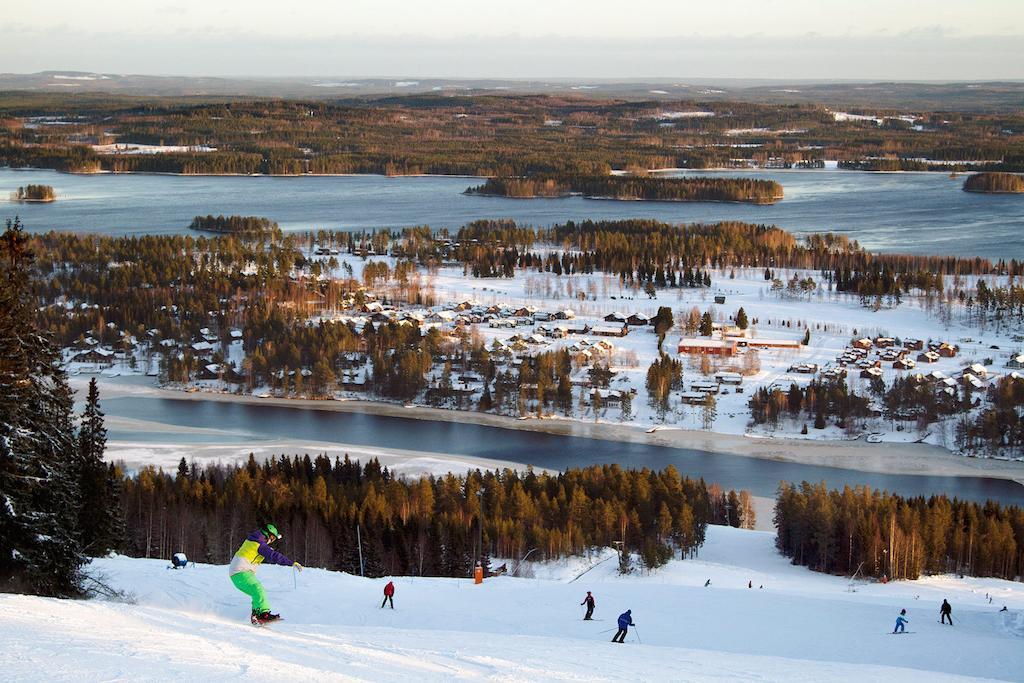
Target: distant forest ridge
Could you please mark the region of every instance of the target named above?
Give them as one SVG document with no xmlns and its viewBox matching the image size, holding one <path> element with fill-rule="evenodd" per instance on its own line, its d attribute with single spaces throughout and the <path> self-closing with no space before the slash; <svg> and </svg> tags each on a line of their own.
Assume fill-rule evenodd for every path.
<svg viewBox="0 0 1024 683">
<path fill-rule="evenodd" d="M 877 105 L 835 110 L 819 104 L 769 104 L 705 99 L 643 100 L 588 98 L 563 93 L 540 95 L 418 93 L 374 99 L 316 100 L 243 100 L 144 98 L 96 94 L 73 97 L 52 93 L 0 92 L 0 166 L 49 168 L 75 172 L 151 172 L 189 174 L 316 174 L 455 175 L 485 177 L 608 176 L 613 170 L 634 171 L 669 168 L 814 168 L 836 159 L 844 168 L 874 170 L 925 170 L 1024 171 L 1024 112 L 966 114 L 938 109 L 901 110 Z M 115 145 L 147 145 L 146 153 L 107 153 Z"/>
<path fill-rule="evenodd" d="M 987 172 L 973 175 L 967 178 L 964 183 L 963 189 L 968 192 L 987 193 L 997 194 L 1002 193 L 1024 193 L 1024 176 L 1010 173 Z"/>
<path fill-rule="evenodd" d="M 609 176 L 546 175 L 537 177 L 515 178 L 491 178 L 481 185 L 467 189 L 468 194 L 517 198 L 562 197 L 578 194 L 588 198 L 659 201 L 713 201 L 770 204 L 783 198 L 783 187 L 775 181 L 740 178 L 697 177 L 687 178 L 666 178 L 631 176 Z"/>
</svg>

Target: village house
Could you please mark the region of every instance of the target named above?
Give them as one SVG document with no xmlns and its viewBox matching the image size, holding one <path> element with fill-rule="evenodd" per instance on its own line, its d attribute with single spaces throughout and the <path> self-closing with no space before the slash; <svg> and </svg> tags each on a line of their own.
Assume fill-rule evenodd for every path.
<svg viewBox="0 0 1024 683">
<path fill-rule="evenodd" d="M 642 313 L 634 313 L 628 317 L 626 321 L 628 325 L 633 326 L 645 326 L 650 324 L 650 318 Z"/>
<path fill-rule="evenodd" d="M 615 323 L 626 323 L 627 319 L 626 315 L 620 312 L 616 311 L 609 314 L 604 317 L 604 322 Z"/>
<path fill-rule="evenodd" d="M 899 370 L 913 370 L 916 366 L 916 361 L 908 357 L 899 358 L 893 362 L 893 368 Z"/>
<path fill-rule="evenodd" d="M 765 350 L 797 350 L 801 347 L 800 340 L 775 339 L 761 338 L 749 338 L 747 339 L 738 339 L 736 342 L 740 347 L 757 348 Z"/>
<path fill-rule="evenodd" d="M 598 336 L 624 337 L 628 334 L 629 330 L 627 325 L 624 324 L 620 326 L 599 326 L 591 329 L 591 333 Z"/>
<path fill-rule="evenodd" d="M 736 354 L 738 344 L 736 340 L 708 339 L 709 338 L 684 338 L 679 341 L 677 352 L 681 354 L 703 354 L 730 357 Z"/>
<path fill-rule="evenodd" d="M 727 371 L 723 371 L 715 374 L 716 381 L 722 384 L 739 385 L 743 383 L 743 377 L 740 373 Z"/>
<path fill-rule="evenodd" d="M 1013 369 L 1024 369 L 1024 354 L 1017 354 L 1010 358 L 1005 367 Z"/>
<path fill-rule="evenodd" d="M 815 374 L 818 370 L 818 365 L 809 363 L 807 363 L 794 365 L 789 367 L 788 371 L 803 374 Z"/>
<path fill-rule="evenodd" d="M 916 361 L 924 363 L 935 363 L 939 361 L 940 357 L 938 353 L 930 350 L 925 352 L 918 355 Z"/>
<path fill-rule="evenodd" d="M 866 379 L 882 378 L 884 372 L 878 367 L 873 366 L 864 369 L 860 373 L 860 377 Z"/>
<path fill-rule="evenodd" d="M 925 344 L 920 339 L 909 338 L 905 339 L 903 343 L 904 347 L 910 350 L 923 350 Z"/>
<path fill-rule="evenodd" d="M 895 345 L 895 339 L 890 337 L 877 337 L 874 341 L 874 346 L 877 348 L 889 348 Z"/>
<path fill-rule="evenodd" d="M 867 338 L 861 338 L 853 341 L 852 344 L 853 347 L 859 349 L 868 350 L 873 347 L 873 343 L 871 339 Z"/>
</svg>

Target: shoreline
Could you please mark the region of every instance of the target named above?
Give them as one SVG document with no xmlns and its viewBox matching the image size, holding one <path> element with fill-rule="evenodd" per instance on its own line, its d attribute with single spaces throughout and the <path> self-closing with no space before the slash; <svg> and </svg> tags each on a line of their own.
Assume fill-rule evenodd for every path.
<svg viewBox="0 0 1024 683">
<path fill-rule="evenodd" d="M 870 444 L 864 441 L 816 441 L 785 438 L 767 438 L 679 429 L 668 427 L 649 432 L 643 427 L 606 423 L 594 423 L 565 419 L 522 419 L 491 414 L 361 400 L 334 401 L 328 400 L 269 398 L 199 392 L 188 393 L 154 386 L 151 390 L 159 397 L 173 400 L 214 401 L 339 412 L 359 413 L 440 422 L 459 422 L 498 428 L 703 451 L 716 454 L 838 468 L 880 474 L 994 478 L 1024 484 L 1024 463 L 1002 460 L 959 456 L 933 445 L 912 443 L 890 443 Z"/>
</svg>

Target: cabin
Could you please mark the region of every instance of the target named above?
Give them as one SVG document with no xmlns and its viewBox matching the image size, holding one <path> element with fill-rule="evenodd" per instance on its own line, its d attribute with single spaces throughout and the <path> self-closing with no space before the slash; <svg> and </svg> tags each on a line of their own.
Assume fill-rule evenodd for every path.
<svg viewBox="0 0 1024 683">
<path fill-rule="evenodd" d="M 862 338 L 852 341 L 852 347 L 856 349 L 870 350 L 873 346 L 872 340 L 868 338 Z"/>
<path fill-rule="evenodd" d="M 924 344 L 922 340 L 913 338 L 909 338 L 904 340 L 903 344 L 906 349 L 913 350 L 923 350 Z"/>
<path fill-rule="evenodd" d="M 627 318 L 627 324 L 631 326 L 645 326 L 650 324 L 650 319 L 645 315 L 641 313 L 634 313 Z"/>
<path fill-rule="evenodd" d="M 726 303 L 726 297 L 723 295 L 715 295 L 714 300 L 715 304 L 722 304 Z"/>
<path fill-rule="evenodd" d="M 934 351 L 928 351 L 918 355 L 916 361 L 924 363 L 934 363 L 938 362 L 940 358 L 939 354 Z"/>
<path fill-rule="evenodd" d="M 592 328 L 591 333 L 598 336 L 621 337 L 625 337 L 628 333 L 628 326 L 624 324 L 620 326 L 600 326 Z"/>
<path fill-rule="evenodd" d="M 702 354 L 729 357 L 736 355 L 738 344 L 736 340 L 711 339 L 707 338 L 684 338 L 679 341 L 677 352 L 681 354 Z"/>
<path fill-rule="evenodd" d="M 626 323 L 628 316 L 617 311 L 616 311 L 607 315 L 603 318 L 605 322 L 614 323 Z"/>
<path fill-rule="evenodd" d="M 882 378 L 883 374 L 882 370 L 878 367 L 873 366 L 863 369 L 860 373 L 860 377 L 866 379 Z"/>
<path fill-rule="evenodd" d="M 946 342 L 941 342 L 941 343 L 929 345 L 931 350 L 935 351 L 939 356 L 947 358 L 952 358 L 956 356 L 960 348 Z"/>
<path fill-rule="evenodd" d="M 715 380 L 721 384 L 740 385 L 743 381 L 743 376 L 736 372 L 723 371 L 715 374 Z"/>
<path fill-rule="evenodd" d="M 962 376 L 961 380 L 964 385 L 976 389 L 983 389 L 985 385 L 979 378 L 969 372 L 965 372 Z"/>
<path fill-rule="evenodd" d="M 623 392 L 618 390 L 598 388 L 594 388 L 589 391 L 590 404 L 594 403 L 595 396 L 598 396 L 603 404 L 610 405 L 617 405 L 621 403 Z"/>
<path fill-rule="evenodd" d="M 824 379 L 835 380 L 845 379 L 847 376 L 847 370 L 843 367 L 836 368 L 827 368 L 822 371 L 820 376 Z"/>
<path fill-rule="evenodd" d="M 707 399 L 707 394 L 701 392 L 687 391 L 681 393 L 680 397 L 683 403 L 694 405 L 703 405 Z"/>
<path fill-rule="evenodd" d="M 561 320 L 569 320 L 575 318 L 575 314 L 573 310 L 569 309 L 562 309 L 554 314 L 554 318 Z"/>
<path fill-rule="evenodd" d="M 803 374 L 816 374 L 819 368 L 818 364 L 806 363 L 794 365 L 789 367 L 788 372 Z"/>
<path fill-rule="evenodd" d="M 890 337 L 877 337 L 874 341 L 874 346 L 877 348 L 889 348 L 895 346 L 895 339 Z"/>
<path fill-rule="evenodd" d="M 75 362 L 86 363 L 100 364 L 109 366 L 113 364 L 114 356 L 114 351 L 99 347 L 95 347 L 81 352 L 73 356 L 71 360 Z"/>
<path fill-rule="evenodd" d="M 906 357 L 901 357 L 893 362 L 893 368 L 899 370 L 913 370 L 916 366 L 916 362 L 912 358 Z"/>
<path fill-rule="evenodd" d="M 1013 369 L 1024 369 L 1024 354 L 1018 354 L 1010 358 L 1005 367 Z"/>
<path fill-rule="evenodd" d="M 963 370 L 963 374 L 969 373 L 981 379 L 987 379 L 989 374 L 987 369 L 982 365 L 977 363 L 973 363 Z"/>
<path fill-rule="evenodd" d="M 704 394 L 718 394 L 721 386 L 716 382 L 691 382 L 689 389 L 692 392 L 700 392 Z"/>
<path fill-rule="evenodd" d="M 802 346 L 799 340 L 776 339 L 758 338 L 751 338 L 749 339 L 741 339 L 737 342 L 739 346 L 751 348 L 757 348 L 765 350 L 797 350 Z"/>
</svg>

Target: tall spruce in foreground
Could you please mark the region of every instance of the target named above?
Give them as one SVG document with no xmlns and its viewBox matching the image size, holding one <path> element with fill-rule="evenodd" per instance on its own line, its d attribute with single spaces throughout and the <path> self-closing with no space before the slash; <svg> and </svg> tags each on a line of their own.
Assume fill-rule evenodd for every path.
<svg viewBox="0 0 1024 683">
<path fill-rule="evenodd" d="M 100 408 L 97 379 L 91 378 L 78 435 L 78 477 L 80 484 L 80 495 L 78 521 L 83 551 L 89 556 L 102 556 L 121 546 L 123 522 L 118 522 L 122 518 L 117 477 L 112 476 L 103 458 L 106 445 L 106 432 L 103 413 Z"/>
<path fill-rule="evenodd" d="M 65 596 L 80 594 L 80 568 L 84 562 L 76 532 L 77 520 L 78 488 L 75 469 L 76 449 L 72 417 L 72 398 L 58 352 L 49 338 L 34 325 L 35 312 L 30 287 L 30 270 L 33 258 L 28 248 L 28 238 L 17 219 L 8 222 L 0 240 L 0 591 Z"/>
</svg>

